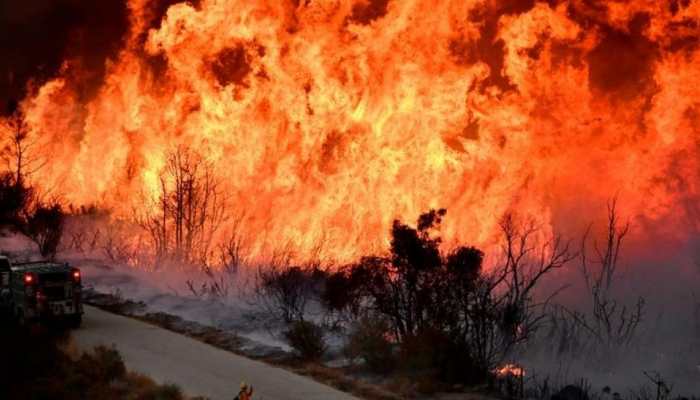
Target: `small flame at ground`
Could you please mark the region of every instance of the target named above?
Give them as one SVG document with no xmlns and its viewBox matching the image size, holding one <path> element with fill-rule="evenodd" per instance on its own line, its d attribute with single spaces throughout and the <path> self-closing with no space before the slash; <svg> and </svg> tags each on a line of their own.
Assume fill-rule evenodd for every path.
<svg viewBox="0 0 700 400">
<path fill-rule="evenodd" d="M 504 378 L 507 377 L 517 377 L 519 378 L 525 376 L 525 370 L 521 367 L 516 364 L 510 363 L 495 369 L 494 372 L 496 376 Z"/>
</svg>

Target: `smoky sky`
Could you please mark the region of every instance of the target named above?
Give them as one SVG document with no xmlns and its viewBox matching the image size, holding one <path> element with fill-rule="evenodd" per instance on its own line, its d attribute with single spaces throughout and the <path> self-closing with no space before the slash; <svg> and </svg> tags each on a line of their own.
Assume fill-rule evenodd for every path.
<svg viewBox="0 0 700 400">
<path fill-rule="evenodd" d="M 72 60 L 83 70 L 88 72 L 83 78 L 79 88 L 82 96 L 90 96 L 104 74 L 105 60 L 118 52 L 128 29 L 128 11 L 124 0 L 32 0 L 28 1 L 0 0 L 0 105 L 2 111 L 6 113 L 13 103 L 24 98 L 29 80 L 40 84 L 46 80 L 56 76 L 65 60 Z"/>
<path fill-rule="evenodd" d="M 88 101 L 98 90 L 105 74 L 105 61 L 116 56 L 123 47 L 130 28 L 127 0 L 0 0 L 0 115 L 8 113 L 14 104 L 26 97 L 28 88 L 39 86 L 47 80 L 58 75 L 65 64 L 65 75 L 77 78 L 71 80 L 74 91 L 82 101 Z M 576 64 L 587 64 L 589 68 L 589 85 L 598 92 L 626 99 L 641 95 L 650 96 L 653 92 L 653 69 L 660 52 L 659 44 L 650 42 L 643 33 L 649 23 L 649 16 L 641 14 L 631 19 L 628 29 L 613 28 L 606 24 L 605 7 L 595 2 L 569 3 L 568 15 L 585 30 L 595 30 L 599 35 L 599 44 L 588 54 L 580 54 L 568 44 L 554 43 L 555 56 Z M 504 90 L 516 90 L 503 71 L 505 53 L 502 41 L 497 39 L 498 22 L 503 15 L 519 15 L 532 9 L 537 3 L 533 0 L 502 0 L 471 11 L 466 18 L 477 24 L 481 31 L 478 38 L 456 38 L 448 44 L 457 62 L 471 64 L 481 61 L 489 66 L 491 73 L 485 85 L 498 87 Z M 368 24 L 386 16 L 391 0 L 358 0 L 347 19 L 354 23 Z M 697 35 L 677 34 L 686 31 L 697 32 L 696 21 L 681 21 L 670 27 L 668 49 L 675 51 L 693 50 L 698 43 Z M 137 34 L 139 42 L 145 42 L 148 29 L 158 27 L 169 7 L 184 0 L 152 0 L 147 3 L 145 31 Z M 676 13 L 689 5 L 688 0 L 675 0 L 669 3 L 670 11 Z M 144 61 L 157 66 L 163 64 L 163 60 L 150 60 L 148 55 L 140 54 Z M 288 0 L 296 7 L 305 7 L 308 3 L 298 0 Z M 530 52 L 533 58 L 539 57 L 539 47 Z M 559 4 L 562 0 L 547 0 L 551 7 Z M 198 7 L 200 0 L 188 0 L 193 6 Z"/>
<path fill-rule="evenodd" d="M 124 45 L 130 27 L 129 14 L 126 0 L 0 0 L 0 116 L 12 110 L 15 104 L 26 96 L 30 81 L 36 86 L 58 75 L 66 61 L 68 68 L 78 69 L 80 78 L 72 82 L 78 95 L 86 101 L 94 95 L 104 77 L 106 60 L 116 57 Z M 182 0 L 156 0 L 148 2 L 150 22 L 148 28 L 158 27 L 169 6 Z"/>
</svg>

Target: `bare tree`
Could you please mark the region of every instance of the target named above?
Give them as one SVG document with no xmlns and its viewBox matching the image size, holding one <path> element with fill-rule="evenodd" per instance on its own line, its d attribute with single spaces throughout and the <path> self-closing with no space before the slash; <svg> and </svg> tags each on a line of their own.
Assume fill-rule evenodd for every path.
<svg viewBox="0 0 700 400">
<path fill-rule="evenodd" d="M 31 208 L 37 206 L 36 191 L 27 184 L 26 178 L 44 165 L 40 161 L 31 150 L 34 144 L 29 138 L 29 129 L 24 120 L 24 116 L 19 108 L 15 108 L 7 119 L 3 120 L 4 124 L 0 127 L 3 134 L 2 140 L 3 146 L 0 150 L 0 157 L 6 162 L 6 170 L 0 174 L 0 223 L 7 225 L 14 226 L 20 230 L 24 230 L 24 223 Z"/>
<path fill-rule="evenodd" d="M 138 265 L 138 257 L 141 238 L 139 237 L 134 240 L 136 235 L 130 231 L 128 224 L 124 221 L 114 219 L 107 222 L 102 237 L 100 241 L 101 249 L 106 257 L 110 260 L 117 263 L 122 264 Z"/>
<path fill-rule="evenodd" d="M 502 235 L 502 262 L 492 272 L 483 274 L 476 287 L 473 298 L 465 298 L 464 308 L 466 313 L 471 314 L 471 339 L 474 343 L 475 355 L 481 364 L 493 367 L 502 362 L 511 352 L 515 346 L 528 340 L 540 328 L 546 317 L 545 308 L 552 299 L 566 287 L 560 287 L 543 299 L 537 299 L 534 292 L 541 280 L 552 271 L 563 267 L 578 256 L 570 250 L 570 242 L 563 240 L 561 236 L 554 236 L 540 243 L 537 236 L 542 230 L 531 220 L 519 224 L 513 214 L 507 214 L 499 221 Z"/>
<path fill-rule="evenodd" d="M 33 150 L 36 145 L 36 140 L 29 137 L 29 128 L 25 121 L 24 115 L 18 107 L 7 120 L 7 128 L 8 136 L 5 140 L 6 144 L 2 150 L 2 157 L 7 165 L 7 169 L 13 172 L 15 184 L 22 185 L 27 176 L 30 176 L 46 165 L 46 161 L 37 155 Z"/>
<path fill-rule="evenodd" d="M 636 390 L 632 390 L 630 394 L 636 399 L 655 400 L 667 400 L 672 398 L 673 387 L 659 372 L 653 371 L 643 371 L 644 376 L 648 379 L 652 386 L 646 385 L 640 387 Z"/>
<path fill-rule="evenodd" d="M 634 336 L 643 316 L 645 302 L 643 298 L 639 297 L 633 306 L 622 304 L 613 297 L 615 279 L 618 268 L 621 249 L 625 238 L 629 232 L 629 223 L 620 224 L 617 208 L 617 200 L 613 199 L 608 202 L 607 225 L 603 248 L 599 246 L 597 241 L 593 240 L 594 259 L 590 261 L 588 246 L 590 231 L 590 227 L 584 235 L 581 247 L 581 270 L 587 291 L 590 295 L 592 309 L 589 317 L 579 312 L 569 312 L 570 316 L 591 335 L 596 343 L 603 346 L 603 350 L 622 347 L 630 343 Z"/>
<path fill-rule="evenodd" d="M 522 340 L 535 331 L 546 315 L 541 312 L 541 306 L 545 304 L 564 287 L 559 289 L 542 302 L 535 302 L 533 295 L 533 291 L 541 279 L 553 270 L 561 268 L 577 256 L 570 248 L 570 242 L 564 241 L 561 236 L 555 236 L 538 245 L 535 236 L 540 230 L 533 221 L 529 221 L 519 227 L 511 214 L 507 214 L 501 221 L 500 225 L 503 237 L 503 244 L 502 249 L 505 260 L 501 272 L 506 289 L 502 297 L 504 305 L 504 327 L 506 331 L 510 332 L 514 339 Z"/>
<path fill-rule="evenodd" d="M 159 188 L 152 202 L 155 206 L 152 210 L 148 210 L 144 213 L 135 212 L 137 221 L 150 235 L 158 259 L 173 259 L 178 262 L 190 264 L 199 263 L 206 266 L 213 238 L 225 219 L 225 200 L 221 189 L 219 180 L 215 177 L 213 165 L 196 152 L 185 147 L 179 147 L 168 155 L 166 164 L 159 176 Z"/>
<path fill-rule="evenodd" d="M 230 283 L 225 280 L 223 276 L 216 277 L 213 272 L 208 271 L 207 275 L 209 279 L 199 284 L 191 279 L 186 280 L 185 283 L 189 291 L 197 298 L 207 298 L 211 300 L 223 300 L 228 298 L 231 288 Z"/>
<path fill-rule="evenodd" d="M 235 216 L 229 225 L 227 237 L 218 245 L 219 264 L 224 271 L 229 274 L 233 274 L 237 273 L 241 265 L 245 263 L 247 259 L 246 249 L 247 250 L 243 229 L 244 214 Z"/>
</svg>

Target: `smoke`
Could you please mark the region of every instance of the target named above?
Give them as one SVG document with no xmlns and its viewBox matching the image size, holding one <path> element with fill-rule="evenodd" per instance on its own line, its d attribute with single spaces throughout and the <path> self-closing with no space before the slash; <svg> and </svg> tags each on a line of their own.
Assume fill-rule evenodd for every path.
<svg viewBox="0 0 700 400">
<path fill-rule="evenodd" d="M 32 87 L 37 88 L 49 79 L 61 74 L 70 75 L 79 70 L 81 79 L 76 88 L 82 101 L 87 101 L 93 97 L 104 79 L 106 59 L 114 58 L 123 44 L 123 39 L 129 28 L 129 15 L 125 0 L 66 0 L 62 1 L 44 0 L 26 1 L 0 0 L 0 11 L 0 55 L 0 111 L 5 113 L 12 102 L 16 102 L 24 98 Z"/>
<path fill-rule="evenodd" d="M 130 32 L 136 34 L 138 46 L 143 47 L 149 31 L 158 28 L 169 7 L 186 0 L 156 0 L 145 2 L 142 11 L 145 20 L 140 32 L 133 32 L 132 16 L 128 0 L 37 0 L 25 2 L 10 0 L 0 0 L 0 35 L 4 40 L 0 42 L 0 115 L 12 112 L 19 101 L 31 95 L 47 81 L 58 76 L 69 77 L 80 102 L 85 104 L 92 100 L 104 82 L 107 62 L 116 60 L 120 51 L 124 49 Z M 157 67 L 158 59 L 143 53 L 144 61 Z M 200 0 L 186 1 L 196 7 Z"/>
</svg>

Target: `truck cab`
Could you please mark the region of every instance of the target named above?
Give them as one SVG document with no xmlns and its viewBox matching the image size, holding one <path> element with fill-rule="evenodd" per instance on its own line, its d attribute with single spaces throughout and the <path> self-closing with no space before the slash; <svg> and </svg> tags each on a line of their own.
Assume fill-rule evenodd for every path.
<svg viewBox="0 0 700 400">
<path fill-rule="evenodd" d="M 61 320 L 68 322 L 71 327 L 79 327 L 82 321 L 82 285 L 80 271 L 65 264 L 44 261 L 27 263 L 13 263 L 7 259 L 0 258 L 0 272 L 3 285 L 0 289 L 3 293 L 0 299 L 15 318 L 21 324 L 34 321 Z M 9 265 L 9 273 L 6 264 L 3 268 L 4 262 Z"/>
</svg>

